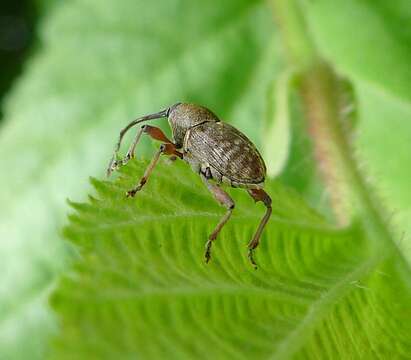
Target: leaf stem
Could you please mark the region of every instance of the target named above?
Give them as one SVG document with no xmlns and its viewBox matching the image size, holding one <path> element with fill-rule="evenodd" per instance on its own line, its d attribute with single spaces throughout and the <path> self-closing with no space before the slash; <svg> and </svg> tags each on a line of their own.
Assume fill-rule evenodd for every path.
<svg viewBox="0 0 411 360">
<path fill-rule="evenodd" d="M 344 127 L 339 100 L 341 90 L 339 86 L 340 79 L 329 64 L 320 56 L 310 36 L 310 32 L 300 7 L 299 0 L 271 0 L 274 16 L 281 34 L 288 59 L 296 70 L 300 77 L 298 89 L 303 105 L 314 146 L 319 168 L 330 193 L 331 203 L 335 213 L 337 223 L 342 226 L 346 225 L 356 217 L 359 217 L 373 239 L 378 241 L 378 246 L 390 245 L 394 244 L 392 235 L 385 221 L 382 209 L 376 202 L 370 191 L 366 182 L 362 176 L 350 146 L 349 135 Z"/>
</svg>

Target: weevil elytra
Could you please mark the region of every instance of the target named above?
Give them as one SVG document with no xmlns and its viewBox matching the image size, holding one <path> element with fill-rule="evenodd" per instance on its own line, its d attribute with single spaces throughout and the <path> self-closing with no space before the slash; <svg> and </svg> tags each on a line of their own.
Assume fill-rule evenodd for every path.
<svg viewBox="0 0 411 360">
<path fill-rule="evenodd" d="M 231 125 L 223 122 L 213 113 L 205 107 L 187 103 L 177 103 L 159 112 L 141 117 L 129 123 L 120 133 L 113 157 L 107 170 L 107 175 L 120 166 L 126 164 L 134 155 L 135 149 L 143 133 L 162 143 L 138 184 L 126 193 L 128 197 L 134 197 L 144 186 L 162 154 L 180 158 L 191 165 L 192 169 L 198 174 L 217 201 L 227 209 L 225 214 L 212 232 L 207 242 L 204 256 L 207 263 L 211 257 L 211 247 L 213 242 L 230 217 L 235 206 L 234 201 L 220 185 L 225 184 L 232 187 L 245 188 L 255 202 L 262 201 L 266 207 L 266 212 L 248 246 L 248 257 L 252 264 L 256 266 L 253 256 L 253 251 L 257 248 L 263 230 L 271 215 L 271 198 L 263 189 L 266 172 L 264 161 L 253 143 L 242 133 Z M 124 158 L 118 160 L 118 153 L 123 138 L 126 132 L 137 124 L 145 121 L 167 117 L 172 131 L 173 142 L 167 138 L 160 128 L 147 125 L 143 125 L 137 133 Z"/>
</svg>

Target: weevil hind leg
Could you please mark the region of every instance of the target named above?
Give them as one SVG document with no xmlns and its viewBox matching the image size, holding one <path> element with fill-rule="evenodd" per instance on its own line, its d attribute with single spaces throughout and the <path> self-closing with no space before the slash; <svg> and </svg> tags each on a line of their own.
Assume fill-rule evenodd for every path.
<svg viewBox="0 0 411 360">
<path fill-rule="evenodd" d="M 200 174 L 203 181 L 209 190 L 214 196 L 217 201 L 223 206 L 227 208 L 226 212 L 217 225 L 214 230 L 210 235 L 205 247 L 204 257 L 207 264 L 211 258 L 211 250 L 212 244 L 216 239 L 222 228 L 227 223 L 230 218 L 235 206 L 233 199 L 229 195 L 229 194 L 222 189 L 217 185 L 210 183 L 206 176 Z"/>
<path fill-rule="evenodd" d="M 247 190 L 250 195 L 255 201 L 255 202 L 262 201 L 266 207 L 266 212 L 259 225 L 255 234 L 253 238 L 248 245 L 248 257 L 252 265 L 257 269 L 257 265 L 255 261 L 253 256 L 254 250 L 258 247 L 261 235 L 272 213 L 272 209 L 271 205 L 272 201 L 269 195 L 262 189 L 249 189 Z"/>
</svg>

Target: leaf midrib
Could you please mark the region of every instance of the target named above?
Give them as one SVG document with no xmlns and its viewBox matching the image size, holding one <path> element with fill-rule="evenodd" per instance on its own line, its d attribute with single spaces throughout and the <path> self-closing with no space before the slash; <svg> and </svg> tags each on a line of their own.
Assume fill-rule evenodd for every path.
<svg viewBox="0 0 411 360">
<path fill-rule="evenodd" d="M 306 343 L 308 338 L 314 333 L 316 325 L 331 311 L 331 309 L 338 299 L 345 297 L 356 288 L 352 283 L 365 277 L 385 259 L 390 255 L 387 255 L 383 257 L 375 255 L 358 266 L 352 271 L 345 276 L 337 283 L 333 286 L 322 296 L 310 306 L 309 310 L 306 315 L 295 329 L 288 334 L 284 339 L 280 341 L 275 351 L 271 354 L 270 359 L 276 360 L 281 359 L 289 359 L 300 350 L 302 346 Z"/>
<path fill-rule="evenodd" d="M 117 220 L 112 223 L 106 223 L 98 222 L 93 224 L 93 232 L 106 231 L 109 229 L 127 227 L 132 227 L 138 224 L 143 224 L 156 222 L 157 223 L 164 223 L 173 222 L 177 219 L 190 218 L 194 219 L 199 218 L 220 219 L 224 215 L 223 208 L 221 213 L 216 213 L 200 212 L 196 213 L 192 212 L 181 212 L 173 214 L 149 215 L 138 216 L 132 220 L 122 221 Z M 289 220 L 272 215 L 269 222 L 274 222 L 280 225 L 287 225 L 307 231 L 314 231 L 323 234 L 333 234 L 341 232 L 341 230 L 331 225 L 328 226 L 322 225 L 315 226 L 307 222 L 298 222 L 294 220 Z M 263 213 L 259 214 L 247 215 L 240 215 L 234 214 L 230 220 L 230 223 L 252 219 L 259 220 L 263 217 Z M 75 217 L 71 219 L 74 221 L 74 226 L 76 226 L 76 230 L 82 232 L 81 228 L 81 224 L 75 224 Z M 90 231 L 84 230 L 85 234 Z"/>
</svg>

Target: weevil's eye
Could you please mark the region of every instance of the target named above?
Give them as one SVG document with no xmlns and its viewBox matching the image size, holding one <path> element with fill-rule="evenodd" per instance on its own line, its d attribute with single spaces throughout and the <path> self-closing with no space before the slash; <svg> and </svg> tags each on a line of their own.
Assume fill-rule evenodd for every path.
<svg viewBox="0 0 411 360">
<path fill-rule="evenodd" d="M 175 108 L 179 106 L 179 105 L 183 103 L 179 102 L 169 107 L 167 111 L 166 116 L 169 117 L 169 116 Z"/>
</svg>

